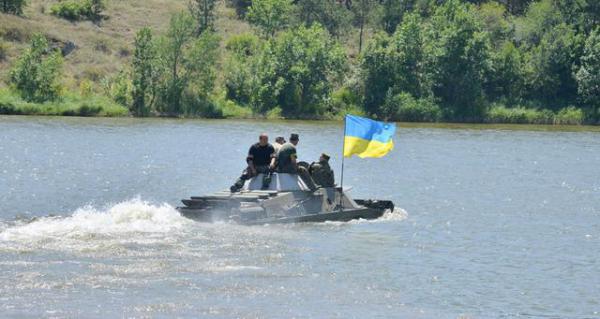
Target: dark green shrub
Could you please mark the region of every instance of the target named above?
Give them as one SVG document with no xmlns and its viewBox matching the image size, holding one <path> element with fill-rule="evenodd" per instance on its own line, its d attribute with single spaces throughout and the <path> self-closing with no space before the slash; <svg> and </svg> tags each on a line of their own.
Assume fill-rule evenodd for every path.
<svg viewBox="0 0 600 319">
<path fill-rule="evenodd" d="M 24 0 L 0 0 L 0 12 L 6 13 L 10 14 L 21 15 L 25 6 L 27 2 Z"/>
<path fill-rule="evenodd" d="M 393 96 L 389 93 L 382 108 L 383 113 L 382 117 L 387 120 L 414 122 L 436 122 L 441 119 L 442 113 L 440 107 L 431 100 L 426 98 L 416 99 L 408 93 L 404 92 Z"/>
</svg>

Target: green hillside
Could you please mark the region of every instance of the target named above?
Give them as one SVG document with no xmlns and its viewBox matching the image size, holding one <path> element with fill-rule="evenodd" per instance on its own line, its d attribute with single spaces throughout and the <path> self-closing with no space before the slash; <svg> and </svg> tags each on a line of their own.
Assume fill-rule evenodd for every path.
<svg viewBox="0 0 600 319">
<path fill-rule="evenodd" d="M 526 123 L 549 124 L 596 124 L 600 119 L 600 4 L 593 0 L 446 0 L 170 0 L 72 0 L 50 1 L 28 0 L 0 0 L 0 15 L 0 113 L 27 114 L 238 117 L 339 118 L 349 112 L 396 121 Z"/>
</svg>

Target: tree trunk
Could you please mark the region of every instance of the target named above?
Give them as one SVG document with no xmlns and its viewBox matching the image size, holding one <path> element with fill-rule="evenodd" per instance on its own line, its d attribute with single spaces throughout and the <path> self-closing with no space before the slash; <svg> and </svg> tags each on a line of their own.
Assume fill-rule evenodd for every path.
<svg viewBox="0 0 600 319">
<path fill-rule="evenodd" d="M 360 26 L 359 43 L 359 54 L 361 53 L 362 49 L 363 36 L 364 22 L 361 22 Z"/>
</svg>

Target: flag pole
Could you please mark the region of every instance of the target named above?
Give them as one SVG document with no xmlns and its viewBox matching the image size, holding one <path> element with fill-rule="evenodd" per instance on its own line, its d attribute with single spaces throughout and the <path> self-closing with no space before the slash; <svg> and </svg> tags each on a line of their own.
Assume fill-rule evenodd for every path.
<svg viewBox="0 0 600 319">
<path fill-rule="evenodd" d="M 345 137 L 347 121 L 347 115 L 345 115 L 344 120 L 343 140 L 342 155 L 341 171 L 340 184 L 340 200 L 339 205 L 340 203 L 340 210 L 343 211 L 342 198 L 343 200 L 343 190 L 344 170 L 344 163 L 345 155 L 344 157 L 345 141 Z"/>
</svg>

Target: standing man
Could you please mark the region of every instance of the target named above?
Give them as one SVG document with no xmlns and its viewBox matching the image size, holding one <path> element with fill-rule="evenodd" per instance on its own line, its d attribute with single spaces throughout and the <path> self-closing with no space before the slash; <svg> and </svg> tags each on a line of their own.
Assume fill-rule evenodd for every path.
<svg viewBox="0 0 600 319">
<path fill-rule="evenodd" d="M 300 176 L 304 183 L 308 186 L 311 191 L 315 191 L 317 187 L 312 179 L 309 174 L 307 169 L 303 167 L 298 165 L 297 160 L 296 146 L 299 141 L 299 135 L 294 133 L 289 137 L 289 142 L 282 145 L 277 155 L 277 172 L 281 173 L 296 174 Z"/>
<path fill-rule="evenodd" d="M 265 189 L 269 187 L 271 177 L 271 173 L 275 167 L 275 151 L 273 146 L 268 141 L 268 136 L 266 133 L 262 133 L 259 137 L 259 142 L 251 146 L 248 152 L 248 155 L 246 159 L 248 165 L 236 182 L 235 184 L 230 187 L 230 192 L 237 192 L 244 186 L 245 181 L 259 174 L 263 173 L 263 181 L 262 188 Z"/>
<path fill-rule="evenodd" d="M 322 187 L 335 187 L 334 172 L 330 167 L 328 162 L 330 158 L 329 154 L 322 153 L 320 157 L 318 162 L 313 162 L 309 168 L 309 172 L 316 184 Z"/>
</svg>

